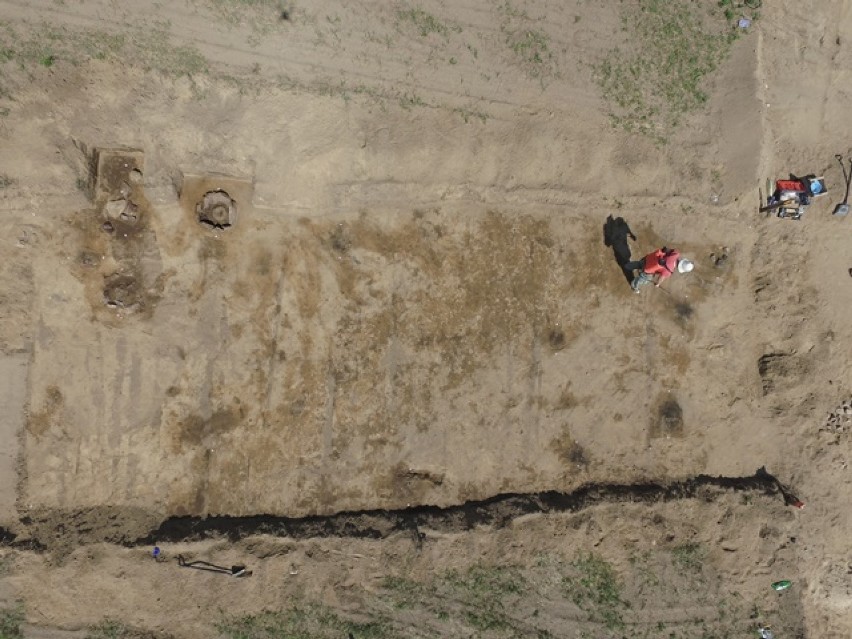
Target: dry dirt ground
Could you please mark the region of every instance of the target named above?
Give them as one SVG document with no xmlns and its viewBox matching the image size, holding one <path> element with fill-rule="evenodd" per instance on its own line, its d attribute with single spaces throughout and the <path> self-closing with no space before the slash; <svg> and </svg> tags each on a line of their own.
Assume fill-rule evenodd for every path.
<svg viewBox="0 0 852 639">
<path fill-rule="evenodd" d="M 662 8 L 653 0 L 600 3 L 585 0 L 318 2 L 0 0 L 0 274 L 0 604 L 7 623 L 34 637 L 504 637 L 740 637 L 770 622 L 777 637 L 852 637 L 852 557 L 849 528 L 852 367 L 850 220 L 829 215 L 844 188 L 834 154 L 852 152 L 849 120 L 852 14 L 843 0 L 780 0 L 766 5 L 701 81 L 708 99 L 680 106 L 658 74 L 647 77 L 635 132 L 602 74 L 641 41 L 631 29 Z M 455 506 L 511 493 L 572 492 L 587 486 L 661 485 L 703 474 L 733 481 L 659 499 L 612 499 L 564 512 L 513 513 L 487 525 L 461 515 L 446 525 L 375 534 L 322 519 L 335 514 Z M 606 240 L 609 215 L 631 226 L 633 259 L 660 245 L 676 246 L 696 261 L 696 272 L 633 296 Z M 166 562 L 149 558 L 163 521 L 195 525 L 212 515 L 311 518 L 311 534 L 203 534 L 162 536 Z M 831 190 L 797 222 L 758 215 L 759 189 L 767 178 L 823 173 Z M 196 203 L 216 188 L 227 190 L 237 209 L 229 229 L 199 224 Z M 735 483 L 763 466 L 807 504 L 795 510 L 777 493 Z M 247 580 L 177 567 L 176 554 L 226 565 L 246 563 L 254 572 Z M 671 5 L 706 22 L 723 13 L 716 2 L 674 0 Z M 768 586 L 781 578 L 794 584 L 778 594 Z M 664 63 L 651 56 L 636 77 Z"/>
</svg>

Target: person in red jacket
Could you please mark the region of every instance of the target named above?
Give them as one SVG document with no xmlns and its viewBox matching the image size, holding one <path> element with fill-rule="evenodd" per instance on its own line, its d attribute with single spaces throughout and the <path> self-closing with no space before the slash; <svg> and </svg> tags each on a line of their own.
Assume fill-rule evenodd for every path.
<svg viewBox="0 0 852 639">
<path fill-rule="evenodd" d="M 661 283 L 676 271 L 680 273 L 687 273 L 693 270 L 694 264 L 690 260 L 683 258 L 677 249 L 669 249 L 664 247 L 646 255 L 643 259 L 626 263 L 624 267 L 627 272 L 639 271 L 630 284 L 635 293 L 639 293 L 639 287 L 651 281 L 655 281 L 655 286 L 659 287 Z"/>
</svg>

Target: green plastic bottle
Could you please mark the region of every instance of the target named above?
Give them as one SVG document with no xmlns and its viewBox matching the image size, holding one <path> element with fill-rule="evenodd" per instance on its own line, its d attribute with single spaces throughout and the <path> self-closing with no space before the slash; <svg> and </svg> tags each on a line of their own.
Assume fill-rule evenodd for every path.
<svg viewBox="0 0 852 639">
<path fill-rule="evenodd" d="M 774 590 L 779 591 L 785 590 L 791 586 L 791 581 L 787 580 L 783 580 L 772 583 L 771 586 Z"/>
</svg>

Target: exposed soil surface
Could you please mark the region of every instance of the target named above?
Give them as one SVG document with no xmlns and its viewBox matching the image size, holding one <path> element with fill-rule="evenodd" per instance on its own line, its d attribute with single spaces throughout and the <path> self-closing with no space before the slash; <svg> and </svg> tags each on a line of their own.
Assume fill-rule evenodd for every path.
<svg viewBox="0 0 852 639">
<path fill-rule="evenodd" d="M 852 14 L 842 0 L 802 0 L 730 7 L 753 18 L 746 30 L 715 1 L 525 2 L 313 3 L 0 0 L 0 204 L 6 231 L 0 253 L 0 613 L 34 637 L 487 637 L 739 637 L 770 623 L 776 637 L 852 637 L 852 558 L 848 543 L 852 420 L 850 220 L 830 215 L 844 188 L 835 153 L 848 153 Z M 823 174 L 829 189 L 798 222 L 757 213 L 770 179 Z M 622 265 L 662 246 L 677 247 L 696 268 L 634 294 Z M 247 564 L 253 576 L 239 579 L 177 566 L 176 555 L 226 566 Z M 768 585 L 783 578 L 794 584 L 779 593 Z"/>
</svg>

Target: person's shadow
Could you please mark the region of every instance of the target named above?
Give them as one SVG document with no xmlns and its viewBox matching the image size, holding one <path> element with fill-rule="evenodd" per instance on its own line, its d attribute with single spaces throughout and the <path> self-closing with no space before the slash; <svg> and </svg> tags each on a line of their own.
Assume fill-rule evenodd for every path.
<svg viewBox="0 0 852 639">
<path fill-rule="evenodd" d="M 636 237 L 625 220 L 621 217 L 614 218 L 609 214 L 603 227 L 603 233 L 605 245 L 612 248 L 615 259 L 629 284 L 633 278 L 633 274 L 625 269 L 625 265 L 630 261 L 631 255 L 631 251 L 628 241 L 628 237 L 636 241 Z"/>
</svg>

